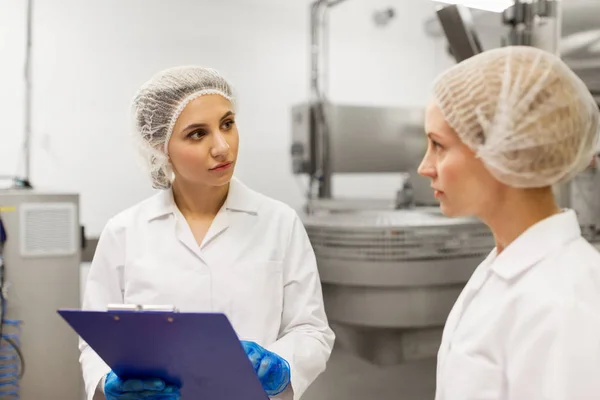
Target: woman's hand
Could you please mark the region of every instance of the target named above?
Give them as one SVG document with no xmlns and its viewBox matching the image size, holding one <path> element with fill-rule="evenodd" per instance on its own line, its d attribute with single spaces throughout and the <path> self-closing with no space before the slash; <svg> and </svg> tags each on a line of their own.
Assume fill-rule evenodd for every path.
<svg viewBox="0 0 600 400">
<path fill-rule="evenodd" d="M 112 370 L 106 377 L 104 389 L 104 393 L 107 400 L 179 400 L 181 396 L 179 388 L 172 385 L 167 385 L 163 380 L 155 378 L 141 379 L 134 379 L 124 380 L 118 377 Z"/>
<path fill-rule="evenodd" d="M 290 367 L 288 362 L 277 354 L 271 352 L 254 342 L 242 341 L 242 345 L 266 393 L 270 396 L 274 396 L 284 391 L 290 383 Z"/>
</svg>

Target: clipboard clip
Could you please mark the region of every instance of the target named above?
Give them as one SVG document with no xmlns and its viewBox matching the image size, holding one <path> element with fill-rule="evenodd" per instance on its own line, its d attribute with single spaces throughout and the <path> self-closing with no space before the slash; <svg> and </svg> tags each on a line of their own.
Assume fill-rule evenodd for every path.
<svg viewBox="0 0 600 400">
<path fill-rule="evenodd" d="M 146 311 L 159 312 L 165 312 L 176 313 L 180 311 L 174 306 L 172 305 L 147 305 L 125 304 L 109 304 L 107 307 L 108 311 L 127 311 L 142 312 Z"/>
</svg>

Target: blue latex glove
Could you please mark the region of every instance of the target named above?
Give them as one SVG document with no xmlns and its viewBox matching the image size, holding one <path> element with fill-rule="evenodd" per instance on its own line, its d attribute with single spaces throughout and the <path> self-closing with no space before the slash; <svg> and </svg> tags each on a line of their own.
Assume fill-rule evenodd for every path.
<svg viewBox="0 0 600 400">
<path fill-rule="evenodd" d="M 106 377 L 104 388 L 104 393 L 107 400 L 179 400 L 181 396 L 179 388 L 171 385 L 166 385 L 164 381 L 160 379 L 137 379 L 123 380 L 111 371 Z"/>
<path fill-rule="evenodd" d="M 277 354 L 271 352 L 254 342 L 246 341 L 241 341 L 243 347 L 267 395 L 274 396 L 284 391 L 290 383 L 290 367 L 288 362 Z"/>
</svg>

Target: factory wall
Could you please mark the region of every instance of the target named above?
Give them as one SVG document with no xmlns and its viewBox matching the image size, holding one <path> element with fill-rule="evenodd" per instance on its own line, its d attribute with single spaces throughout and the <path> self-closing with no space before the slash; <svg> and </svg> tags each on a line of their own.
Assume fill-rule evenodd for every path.
<svg viewBox="0 0 600 400">
<path fill-rule="evenodd" d="M 290 162 L 290 109 L 293 104 L 308 99 L 308 1 L 304 0 L 85 0 L 44 0 L 35 2 L 33 33 L 32 183 L 38 188 L 76 192 L 81 194 L 81 217 L 89 235 L 97 236 L 110 216 L 153 193 L 130 141 L 129 103 L 137 88 L 155 72 L 174 65 L 197 64 L 217 68 L 231 80 L 238 90 L 241 146 L 237 175 L 253 188 L 297 207 L 302 206 L 305 181 L 292 176 Z M 443 41 L 426 36 L 423 24 L 434 13 L 434 3 L 422 0 L 387 1 L 381 0 L 351 0 L 331 11 L 329 95 L 331 99 L 342 103 L 423 106 L 428 99 L 430 83 L 437 73 L 452 63 L 445 53 Z M 23 72 L 25 37 L 25 0 L 0 0 L 0 176 L 22 172 L 23 108 Z M 392 197 L 401 178 L 393 174 L 378 177 L 350 176 L 335 178 L 334 193 L 341 196 Z M 372 17 L 374 10 L 393 6 L 398 14 L 386 27 L 375 26 Z"/>
<path fill-rule="evenodd" d="M 24 2 L 20 0 L 0 0 L 0 176 L 14 174 L 19 166 L 20 158 L 19 150 L 21 149 L 23 128 L 23 107 L 24 95 L 23 80 L 25 45 L 25 11 Z"/>
</svg>

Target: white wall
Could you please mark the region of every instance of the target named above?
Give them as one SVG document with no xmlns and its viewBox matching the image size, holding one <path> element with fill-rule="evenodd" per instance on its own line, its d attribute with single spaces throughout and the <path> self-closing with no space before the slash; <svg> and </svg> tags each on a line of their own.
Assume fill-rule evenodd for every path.
<svg viewBox="0 0 600 400">
<path fill-rule="evenodd" d="M 25 20 L 25 11 L 22 0 L 0 0 L 0 176 L 7 175 L 13 175 L 21 162 L 19 151 L 22 145 L 23 120 L 24 116 L 23 111 L 24 92 L 22 84 L 25 48 L 24 38 Z"/>
<path fill-rule="evenodd" d="M 98 235 L 109 216 L 153 193 L 129 141 L 129 102 L 139 85 L 158 70 L 180 64 L 199 64 L 217 68 L 233 82 L 239 93 L 239 124 L 242 144 L 237 174 L 253 188 L 298 207 L 303 203 L 301 185 L 292 175 L 289 157 L 291 104 L 306 100 L 308 92 L 308 0 L 45 0 L 35 2 L 33 62 L 33 117 L 32 182 L 36 187 L 74 191 L 81 194 L 83 220 L 89 235 Z M 422 23 L 433 15 L 434 5 L 427 0 L 351 0 L 331 12 L 331 51 L 330 98 L 346 103 L 424 106 L 428 96 L 430 83 L 439 70 L 450 64 L 441 43 L 426 36 Z M 24 38 L 24 0 L 0 0 L 0 130 L 1 144 L 0 175 L 15 173 L 22 136 L 22 74 Z M 335 179 L 335 194 L 382 197 L 392 195 L 397 186 L 397 176 L 382 176 L 377 179 L 349 177 Z M 372 11 L 385 6 L 395 6 L 398 16 L 388 27 L 378 28 L 372 23 Z"/>
</svg>

